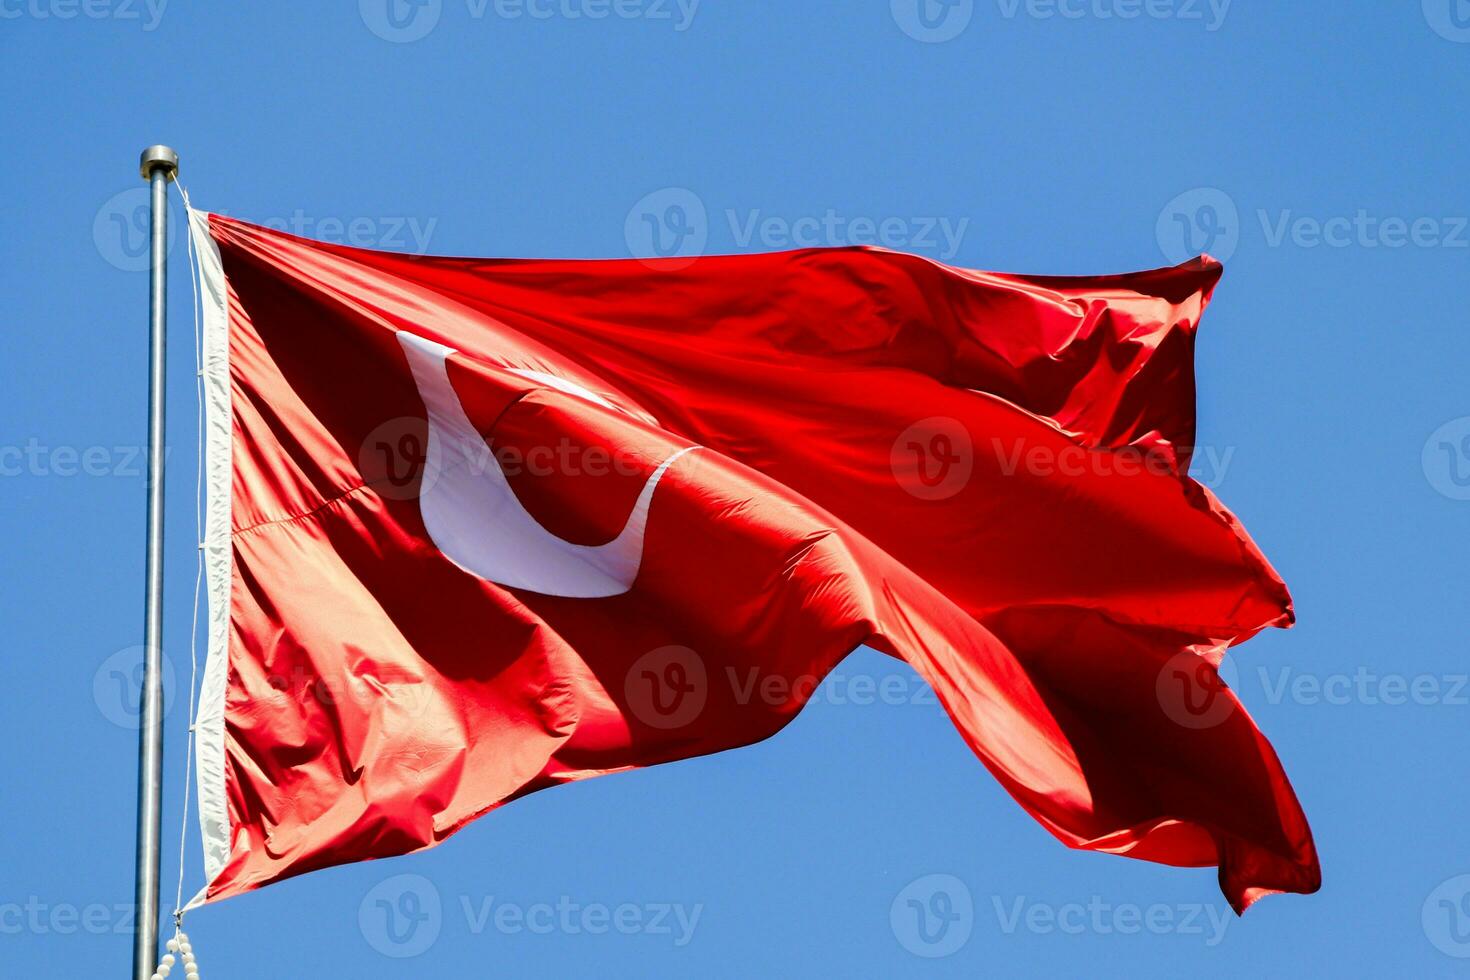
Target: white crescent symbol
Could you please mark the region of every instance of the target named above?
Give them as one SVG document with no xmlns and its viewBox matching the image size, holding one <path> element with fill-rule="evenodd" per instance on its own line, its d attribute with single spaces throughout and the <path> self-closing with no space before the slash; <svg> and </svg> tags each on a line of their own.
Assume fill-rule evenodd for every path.
<svg viewBox="0 0 1470 980">
<path fill-rule="evenodd" d="M 396 333 L 427 411 L 428 442 L 425 472 L 436 476 L 425 484 L 418 501 L 427 531 L 439 550 L 462 570 L 497 584 L 551 596 L 593 598 L 621 595 L 630 589 L 640 569 L 648 514 L 654 490 L 672 463 L 698 446 L 679 450 L 663 461 L 646 482 L 622 531 L 610 542 L 595 547 L 570 543 L 545 530 L 523 507 L 508 483 L 497 459 L 468 418 L 448 378 L 445 359 L 456 351 L 403 330 Z M 610 408 L 616 406 L 578 384 L 538 372 L 515 370 L 517 374 Z"/>
</svg>

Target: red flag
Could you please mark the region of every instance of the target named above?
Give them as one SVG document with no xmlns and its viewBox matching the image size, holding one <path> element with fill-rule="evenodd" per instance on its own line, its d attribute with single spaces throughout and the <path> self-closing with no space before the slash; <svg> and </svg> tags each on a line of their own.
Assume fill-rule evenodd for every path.
<svg viewBox="0 0 1470 980">
<path fill-rule="evenodd" d="M 1221 887 L 1237 910 L 1270 891 L 1315 891 L 1320 875 L 1309 829 L 1274 752 L 1214 670 L 1228 645 L 1293 619 L 1287 589 L 1230 513 L 1185 473 L 1194 436 L 1193 334 L 1221 270 L 1212 259 L 1124 277 L 1044 278 L 973 272 L 882 249 L 850 248 L 660 262 L 444 259 L 329 246 L 197 211 L 192 218 L 204 281 L 209 507 L 205 550 L 213 617 L 197 737 L 209 901 L 313 869 L 429 847 L 502 802 L 558 783 L 749 744 L 784 727 L 831 668 L 861 643 L 906 660 L 932 685 L 965 741 L 1022 806 L 1065 844 L 1183 866 L 1219 865 Z"/>
</svg>

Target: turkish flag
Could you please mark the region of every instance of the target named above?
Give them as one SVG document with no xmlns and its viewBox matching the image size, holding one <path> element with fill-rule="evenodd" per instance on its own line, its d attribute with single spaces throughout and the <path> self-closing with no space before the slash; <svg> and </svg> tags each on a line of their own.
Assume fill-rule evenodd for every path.
<svg viewBox="0 0 1470 980">
<path fill-rule="evenodd" d="M 1234 517 L 1186 472 L 1194 435 L 1193 336 L 1221 269 L 1207 257 L 1172 269 L 1100 278 L 1022 277 L 964 270 L 884 249 L 848 248 L 662 261 L 487 260 L 410 256 L 324 244 L 193 211 L 203 289 L 210 648 L 196 729 L 209 902 L 316 868 L 424 849 L 509 799 L 559 783 L 750 744 L 780 731 L 839 660 L 861 644 L 906 660 L 933 687 L 963 739 L 1021 805 L 1064 844 L 1176 865 L 1213 866 L 1237 911 L 1270 891 L 1315 891 L 1321 878 L 1309 828 L 1275 754 L 1215 670 L 1229 645 L 1293 619 L 1288 591 Z"/>
</svg>

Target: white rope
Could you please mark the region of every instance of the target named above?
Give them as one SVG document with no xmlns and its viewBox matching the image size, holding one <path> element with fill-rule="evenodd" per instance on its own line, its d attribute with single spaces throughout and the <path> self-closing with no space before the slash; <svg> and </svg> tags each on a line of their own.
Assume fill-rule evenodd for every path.
<svg viewBox="0 0 1470 980">
<path fill-rule="evenodd" d="M 185 207 L 187 252 L 193 301 L 196 380 L 196 425 L 197 433 L 195 514 L 196 524 L 196 578 L 194 591 L 190 640 L 190 672 L 185 779 L 182 811 L 180 816 L 178 881 L 174 914 L 175 938 L 169 944 L 171 950 L 188 943 L 182 931 L 183 915 L 183 896 L 187 832 L 192 792 L 192 768 L 195 733 L 198 666 L 197 645 L 200 601 L 204 569 L 202 537 L 203 515 L 204 420 L 202 342 L 200 323 L 201 300 L 192 237 L 192 208 L 186 188 L 175 180 Z"/>
</svg>

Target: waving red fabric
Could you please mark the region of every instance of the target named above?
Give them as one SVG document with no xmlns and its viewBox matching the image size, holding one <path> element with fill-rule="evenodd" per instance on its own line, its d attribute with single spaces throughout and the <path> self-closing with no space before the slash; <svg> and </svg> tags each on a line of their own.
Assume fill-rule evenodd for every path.
<svg viewBox="0 0 1470 980">
<path fill-rule="evenodd" d="M 425 848 L 508 799 L 563 782 L 744 745 L 774 734 L 799 711 L 817 681 L 862 643 L 908 661 L 934 688 L 964 740 L 1021 805 L 1065 844 L 1177 865 L 1218 865 L 1222 890 L 1238 911 L 1266 892 L 1316 890 L 1320 875 L 1309 828 L 1272 748 L 1214 671 L 1227 646 L 1293 618 L 1287 589 L 1232 515 L 1186 472 L 1194 435 L 1193 334 L 1221 271 L 1212 259 L 1135 275 L 1089 278 L 1019 277 L 956 268 L 868 247 L 659 261 L 485 260 L 398 255 L 322 244 L 210 215 L 228 312 L 228 453 L 228 626 L 220 684 L 219 772 L 201 763 L 201 790 L 218 778 L 229 827 L 206 897 L 214 900 L 312 869 Z"/>
</svg>

